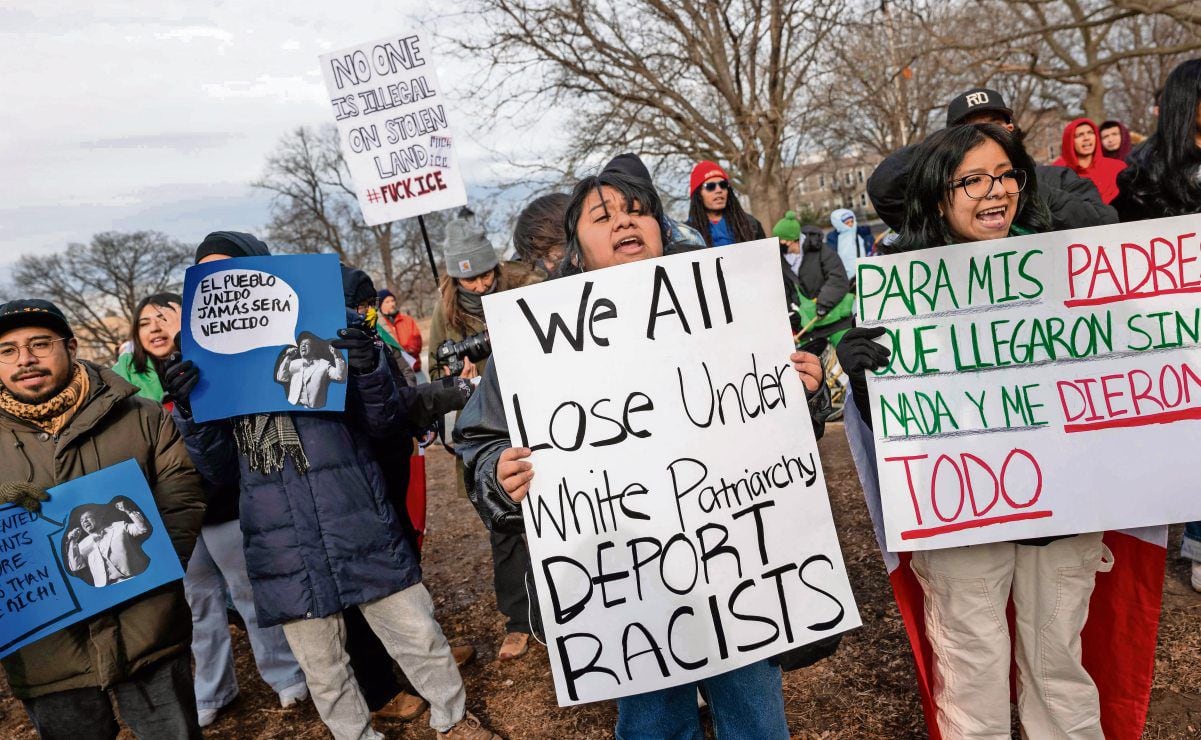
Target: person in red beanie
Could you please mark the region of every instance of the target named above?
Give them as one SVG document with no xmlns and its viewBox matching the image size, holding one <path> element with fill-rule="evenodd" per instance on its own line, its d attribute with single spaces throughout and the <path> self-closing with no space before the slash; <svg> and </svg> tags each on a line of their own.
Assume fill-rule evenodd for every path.
<svg viewBox="0 0 1201 740">
<path fill-rule="evenodd" d="M 766 238 L 763 227 L 754 217 L 744 211 L 731 187 L 729 176 L 718 164 L 708 160 L 699 162 L 693 169 L 690 178 L 690 209 L 687 224 L 699 232 L 709 247 L 723 246 Z"/>
<path fill-rule="evenodd" d="M 1079 118 L 1069 123 L 1064 130 L 1061 145 L 1061 156 L 1052 163 L 1056 166 L 1066 166 L 1075 171 L 1078 175 L 1095 183 L 1104 204 L 1110 204 L 1118 195 L 1117 176 L 1127 165 L 1121 160 L 1107 158 L 1102 155 L 1100 135 L 1097 125 L 1088 118 Z"/>
</svg>

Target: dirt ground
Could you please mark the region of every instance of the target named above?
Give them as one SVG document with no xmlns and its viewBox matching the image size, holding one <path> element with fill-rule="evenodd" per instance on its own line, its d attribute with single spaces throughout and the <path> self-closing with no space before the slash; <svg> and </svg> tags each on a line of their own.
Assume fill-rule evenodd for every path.
<svg viewBox="0 0 1201 740">
<path fill-rule="evenodd" d="M 836 655 L 811 668 L 786 674 L 783 686 L 792 737 L 806 740 L 922 738 L 925 734 L 909 648 L 874 539 L 841 425 L 831 424 L 821 447 L 844 554 L 865 626 L 846 635 Z M 613 702 L 561 710 L 556 704 L 545 648 L 535 644 L 523 659 L 504 663 L 495 660 L 505 623 L 495 608 L 487 534 L 472 507 L 454 493 L 452 458 L 439 447 L 428 453 L 430 510 L 424 561 L 427 584 L 433 594 L 441 624 L 452 644 L 473 643 L 479 651 L 476 660 L 464 668 L 469 708 L 507 738 L 611 738 L 616 714 Z M 1188 587 L 1186 563 L 1177 557 L 1182 527 L 1172 527 L 1154 686 L 1145 738 L 1201 737 L 1201 597 Z M 275 696 L 256 674 L 244 632 L 237 628 L 234 641 L 241 695 L 206 732 L 206 737 L 233 740 L 264 738 L 316 739 L 329 737 L 310 703 L 289 711 L 280 709 Z M 20 704 L 0 681 L 0 738 L 22 739 L 35 737 Z M 411 723 L 377 722 L 377 728 L 393 738 L 433 738 L 427 715 Z"/>
</svg>

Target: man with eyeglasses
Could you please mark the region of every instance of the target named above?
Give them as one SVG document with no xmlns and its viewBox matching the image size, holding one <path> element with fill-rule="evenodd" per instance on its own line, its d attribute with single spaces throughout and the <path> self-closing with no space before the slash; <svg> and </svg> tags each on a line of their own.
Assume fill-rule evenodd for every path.
<svg viewBox="0 0 1201 740">
<path fill-rule="evenodd" d="M 192 553 L 205 508 L 203 489 L 174 424 L 157 403 L 136 396 L 136 389 L 109 369 L 77 358 L 77 341 L 61 310 L 45 300 L 27 299 L 0 304 L 0 432 L 9 443 L 0 446 L 0 503 L 17 504 L 35 513 L 48 498 L 46 489 L 131 458 L 143 469 L 166 528 L 182 562 Z M 17 651 L 2 660 L 13 693 L 22 703 L 41 738 L 115 738 L 119 729 L 110 697 L 115 698 L 123 721 L 139 737 L 200 738 L 190 664 L 191 620 L 180 580 L 137 597 L 102 614 L 67 627 Z"/>
<path fill-rule="evenodd" d="M 1053 230 L 1060 230 L 1118 223 L 1117 211 L 1103 202 L 1100 194 L 1092 182 L 1077 175 L 1070 167 L 1039 165 L 1035 170 L 1039 198 L 1043 200 L 1051 213 Z M 894 231 L 900 232 L 904 220 L 905 206 L 905 187 L 914 147 L 909 146 L 892 153 L 878 166 L 867 182 L 867 192 L 879 217 Z M 947 108 L 947 126 L 994 123 L 1022 137 L 1023 133 L 1014 121 L 1013 112 L 999 92 L 986 88 L 974 88 L 954 97 Z"/>
</svg>

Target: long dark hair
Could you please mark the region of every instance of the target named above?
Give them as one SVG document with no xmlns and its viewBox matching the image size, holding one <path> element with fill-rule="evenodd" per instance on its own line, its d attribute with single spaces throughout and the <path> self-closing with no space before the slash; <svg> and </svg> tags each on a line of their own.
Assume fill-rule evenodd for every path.
<svg viewBox="0 0 1201 740">
<path fill-rule="evenodd" d="M 757 237 L 751 217 L 743 210 L 731 184 L 727 192 L 727 202 L 722 214 L 731 230 L 736 244 L 753 240 Z M 698 186 L 691 195 L 689 214 L 687 223 L 698 230 L 708 246 L 713 247 L 708 213 L 704 206 L 701 193 L 703 186 Z"/>
<path fill-rule="evenodd" d="M 513 244 L 520 258 L 532 266 L 539 267 L 552 251 L 563 248 L 566 241 L 563 225 L 564 217 L 570 198 L 569 194 L 556 192 L 543 195 L 530 202 L 517 217 L 513 233 Z"/>
<path fill-rule="evenodd" d="M 890 246 L 881 246 L 881 253 L 890 254 L 946 245 L 956 242 L 940 212 L 940 207 L 947 207 L 953 194 L 947 185 L 969 151 L 991 139 L 1003 148 L 1014 169 L 1026 171 L 1026 185 L 1019 195 L 1013 225 L 1032 232 L 1049 231 L 1050 220 L 1046 207 L 1038 197 L 1035 164 L 1016 135 L 995 124 L 953 126 L 934 133 L 916 147 L 906 186 L 905 214 L 902 228 L 897 239 Z"/>
<path fill-rule="evenodd" d="M 139 373 L 146 372 L 149 356 L 139 339 L 139 327 L 141 314 L 146 307 L 151 305 L 161 308 L 168 308 L 172 302 L 182 307 L 183 301 L 181 296 L 175 293 L 164 292 L 151 295 L 141 300 L 135 308 L 130 329 L 130 341 L 132 348 L 133 369 Z M 174 337 L 168 338 L 174 342 Z"/>
<path fill-rule="evenodd" d="M 1142 217 L 1179 215 L 1201 211 L 1201 184 L 1197 180 L 1198 167 L 1201 163 L 1201 150 L 1196 143 L 1196 118 L 1201 96 L 1201 59 L 1192 59 L 1179 64 L 1170 74 L 1159 98 L 1159 113 L 1155 133 L 1129 157 L 1129 166 L 1118 175 L 1118 185 L 1123 203 L 1130 206 L 1120 208 L 1124 219 L 1130 212 Z"/>
<path fill-rule="evenodd" d="M 587 196 L 594 191 L 598 191 L 605 185 L 619 192 L 627 203 L 637 202 L 648 214 L 653 216 L 660 229 L 661 242 L 665 251 L 668 245 L 668 236 L 663 227 L 664 213 L 662 203 L 653 185 L 648 181 L 633 177 L 610 169 L 594 176 L 585 177 L 577 183 L 572 192 L 565 212 L 563 225 L 566 238 L 565 255 L 557 270 L 556 275 L 577 274 L 585 269 L 578 233 L 578 225 Z"/>
</svg>

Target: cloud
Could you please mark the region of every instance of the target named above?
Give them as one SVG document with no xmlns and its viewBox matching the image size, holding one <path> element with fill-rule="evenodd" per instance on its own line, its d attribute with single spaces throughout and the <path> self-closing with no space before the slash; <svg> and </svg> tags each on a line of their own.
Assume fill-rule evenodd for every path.
<svg viewBox="0 0 1201 740">
<path fill-rule="evenodd" d="M 241 138 L 245 135 L 237 132 L 199 132 L 195 133 L 168 133 L 137 135 L 97 139 L 79 143 L 80 149 L 162 149 L 190 153 L 202 150 L 222 147 L 234 140 Z"/>
<path fill-rule="evenodd" d="M 205 94 L 217 100 L 260 99 L 272 99 L 284 102 L 307 102 L 318 101 L 326 104 L 324 87 L 320 80 L 312 79 L 313 75 L 303 76 L 279 76 L 263 74 L 251 80 L 229 80 L 219 83 L 205 83 L 201 87 Z"/>
</svg>

